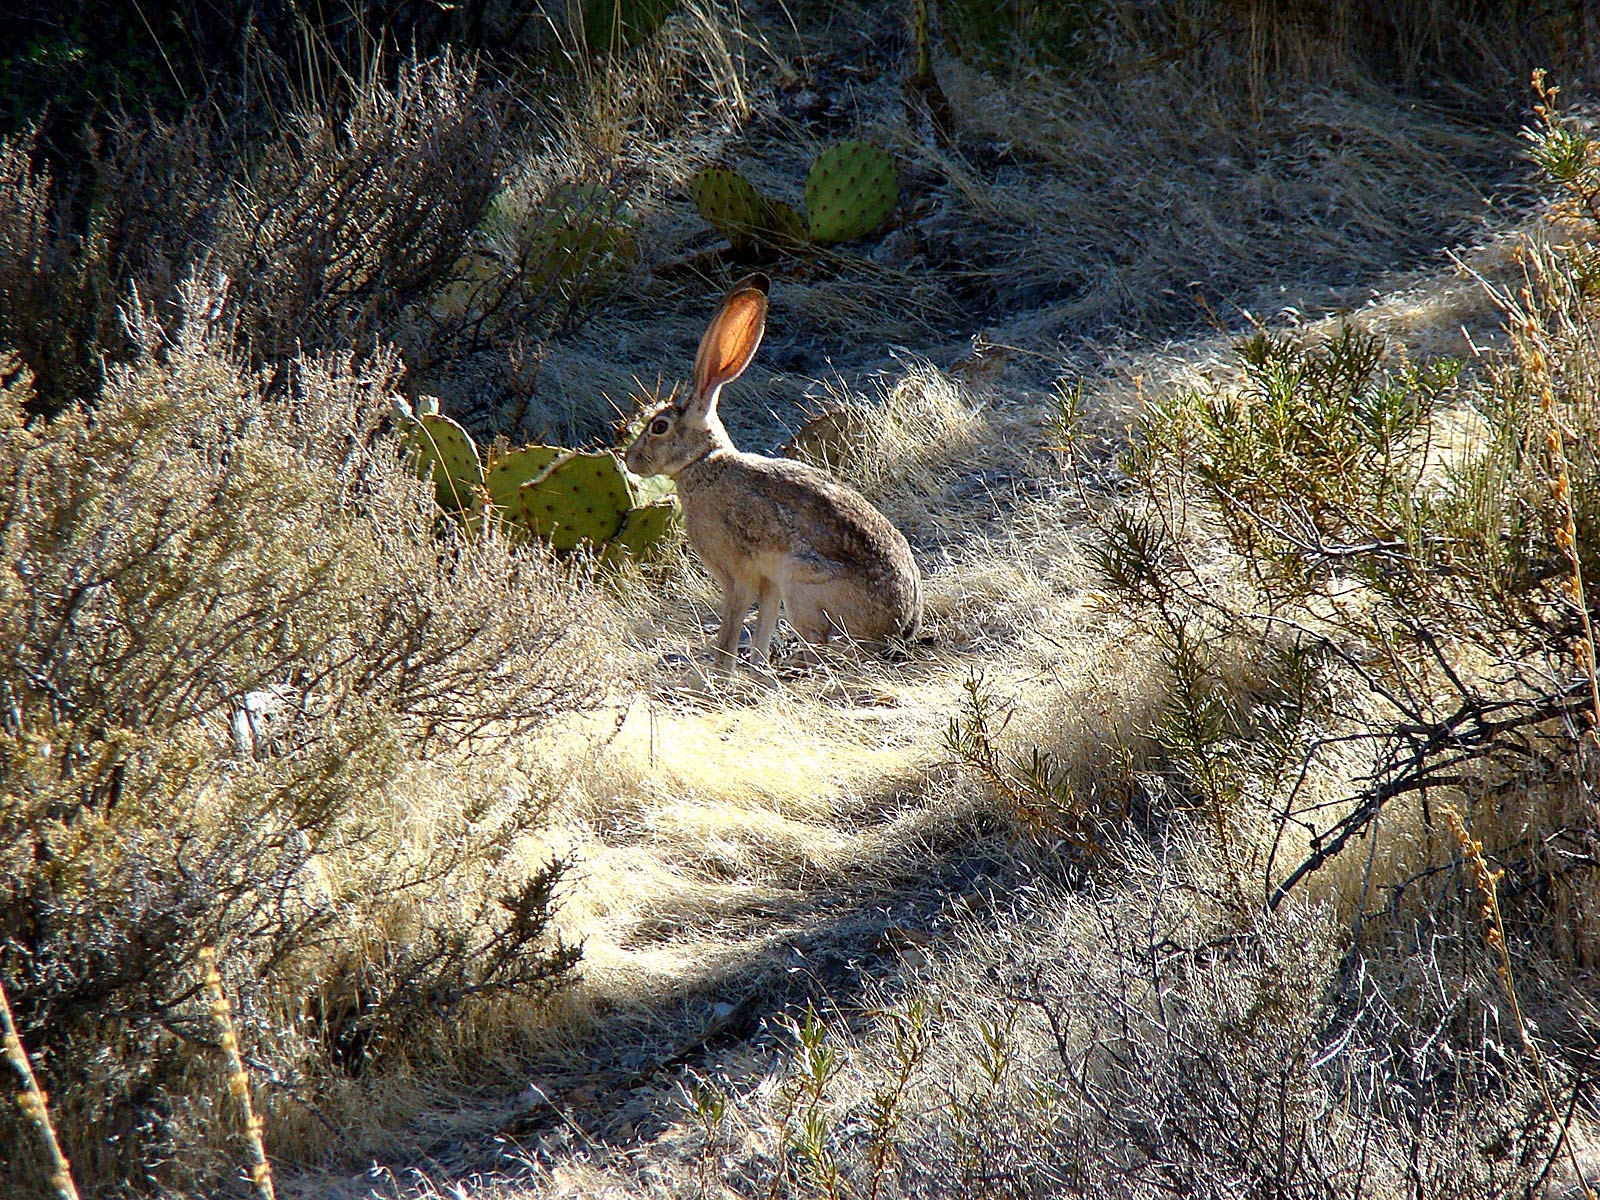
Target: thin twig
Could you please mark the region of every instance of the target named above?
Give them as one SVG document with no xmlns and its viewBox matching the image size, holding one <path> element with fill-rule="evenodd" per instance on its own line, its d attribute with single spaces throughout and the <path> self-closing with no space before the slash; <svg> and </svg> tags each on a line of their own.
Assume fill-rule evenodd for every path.
<svg viewBox="0 0 1600 1200">
<path fill-rule="evenodd" d="M 244 1118 L 250 1179 L 262 1200 L 276 1200 L 271 1168 L 265 1152 L 262 1136 L 263 1122 L 255 1112 L 249 1089 L 249 1079 L 241 1057 L 230 1008 L 217 967 L 217 953 L 214 947 L 206 946 L 199 951 L 205 986 L 210 998 L 210 1009 L 227 1062 L 229 1090 L 241 1108 Z"/>
<path fill-rule="evenodd" d="M 18 1075 L 23 1089 L 19 1103 L 25 1115 L 38 1131 L 50 1172 L 50 1184 L 59 1200 L 80 1200 L 70 1170 L 70 1163 L 60 1147 L 48 1110 L 48 1097 L 38 1083 L 27 1054 L 17 1033 L 4 985 L 0 981 L 0 1047 Z"/>
</svg>

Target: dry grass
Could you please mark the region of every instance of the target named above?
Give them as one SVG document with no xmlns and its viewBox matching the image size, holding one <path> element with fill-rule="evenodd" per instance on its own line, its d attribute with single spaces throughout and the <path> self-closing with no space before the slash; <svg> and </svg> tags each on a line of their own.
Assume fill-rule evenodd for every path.
<svg viewBox="0 0 1600 1200">
<path fill-rule="evenodd" d="M 1494 343 L 1498 316 L 1471 274 L 1442 264 L 1440 247 L 1484 230 L 1486 185 L 1507 168 L 1508 125 L 1403 101 L 1352 51 L 1333 74 L 1294 25 L 1279 44 L 1220 35 L 1199 51 L 1151 62 L 1131 5 L 1092 85 L 939 63 L 964 139 L 940 146 L 848 55 L 891 21 L 877 6 L 824 5 L 833 24 L 691 3 L 652 48 L 579 81 L 587 105 L 496 175 L 498 199 L 444 285 L 384 332 L 404 342 L 480 283 L 537 254 L 540 206 L 573 179 L 622 192 L 632 245 L 571 328 L 519 342 L 511 326 L 426 381 L 471 418 L 519 436 L 598 437 L 642 380 L 686 367 L 715 291 L 741 264 L 718 261 L 678 185 L 710 157 L 739 161 L 781 195 L 818 136 L 788 96 L 838 91 L 858 126 L 896 146 L 907 168 L 903 221 L 871 251 L 800 264 L 774 288 L 773 328 L 758 365 L 723 401 L 738 441 L 771 450 L 820 410 L 838 419 L 805 449 L 865 491 L 907 531 L 924 567 L 933 640 L 895 663 L 836 661 L 713 690 L 702 674 L 717 590 L 687 553 L 593 590 L 490 543 L 431 550 L 424 493 L 385 467 L 318 500 L 319 474 L 291 472 L 282 555 L 337 611 L 306 607 L 282 635 L 378 657 L 393 631 L 362 616 L 385 603 L 467 631 L 473 651 L 349 709 L 361 769 L 336 780 L 343 816 L 286 869 L 294 904 L 336 914 L 324 938 L 253 999 L 250 945 L 224 954 L 245 1045 L 268 1059 L 263 1107 L 281 1195 L 363 1195 L 377 1178 L 337 1178 L 366 1157 L 427 1170 L 390 1179 L 399 1195 L 787 1195 L 1504 1194 L 1534 1182 L 1551 1149 L 1528 1078 L 1504 1057 L 1496 988 L 1451 890 L 1450 850 L 1419 803 L 1392 805 L 1369 842 L 1334 860 L 1273 915 L 1251 909 L 1269 884 L 1270 793 L 1253 779 L 1216 822 L 1190 763 L 1170 749 L 1170 645 L 1098 577 L 1092 554 L 1125 481 L 1111 460 L 1143 408 L 1186 385 L 1229 386 L 1234 312 L 1248 307 L 1325 342 L 1344 321 L 1381 331 L 1417 359 Z M 553 930 L 585 947 L 581 980 L 553 997 L 483 996 L 437 1020 L 423 1003 L 386 1028 L 365 1074 L 328 1064 L 349 1007 L 414 965 L 406 953 L 456 936 L 468 961 L 492 955 L 507 918 L 495 899 L 555 856 L 571 860 Z M 172 829 L 221 845 L 303 780 L 288 762 L 227 759 L 228 698 L 294 673 L 303 647 L 279 640 L 216 686 L 209 725 L 178 697 L 149 772 L 184 765 L 201 785 L 144 809 L 122 852 L 152 855 Z M 1083 845 L 1018 822 L 995 777 L 951 749 L 981 678 L 1004 780 L 1024 787 L 1029 752 L 1047 753 L 1061 797 L 1120 815 Z M 114 375 L 102 409 L 170 388 L 222 425 L 256 431 L 257 395 L 231 349 L 192 347 Z M 1569 1049 L 1596 1015 L 1569 966 L 1592 952 L 1592 902 L 1576 891 L 1559 902 L 1576 923 L 1531 937 L 1518 966 L 1539 981 L 1536 1017 Z M 294 465 L 343 423 L 370 430 L 393 377 L 359 378 L 361 421 L 323 404 L 354 386 L 338 364 L 304 367 L 324 416 L 261 442 L 262 464 Z M 200 1146 L 170 1181 L 234 1170 L 216 1132 L 225 1103 L 175 1056 L 171 1145 Z M 1280 703 L 1279 682 L 1247 643 L 1216 646 L 1207 678 L 1252 721 Z M 1343 801 L 1371 761 L 1333 750 L 1318 757 L 1301 799 Z M 1082 385 L 1078 478 L 1051 449 L 1062 374 Z M 1217 603 L 1245 604 L 1251 584 L 1196 522 Z M 92 1144 L 92 1083 L 62 1097 L 63 1127 Z M 355 557 L 339 538 L 383 511 L 405 516 Z M 522 670 L 538 675 L 517 737 L 502 718 Z M 1493 279 L 1517 266 L 1501 241 L 1461 258 Z M 1482 433 L 1476 419 L 1445 414 L 1454 431 L 1433 470 Z M 206 642 L 205 624 L 149 652 L 167 662 Z M 73 1158 L 106 1179 L 127 1168 L 93 1145 Z M 1508 803 L 1490 828 L 1511 842 L 1529 813 Z M 1310 834 L 1290 830 L 1272 872 L 1305 852 Z M 142 699 L 148 677 L 129 669 L 110 692 Z M 1552 788 L 1539 821 L 1579 822 Z M 785 1025 L 810 1004 L 824 1017 L 806 1037 Z"/>
</svg>

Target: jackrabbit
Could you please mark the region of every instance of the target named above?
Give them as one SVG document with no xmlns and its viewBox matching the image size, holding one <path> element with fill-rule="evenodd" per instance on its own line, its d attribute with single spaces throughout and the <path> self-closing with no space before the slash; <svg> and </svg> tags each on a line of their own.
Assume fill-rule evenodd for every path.
<svg viewBox="0 0 1600 1200">
<path fill-rule="evenodd" d="M 757 657 L 766 660 L 781 605 L 791 625 L 810 644 L 822 644 L 836 631 L 859 643 L 880 644 L 892 636 L 909 638 L 917 632 L 922 610 L 921 577 L 906 539 L 889 520 L 856 491 L 809 464 L 737 451 L 717 414 L 718 392 L 747 368 L 764 334 L 769 279 L 757 273 L 733 285 L 704 334 L 695 360 L 692 392 L 680 401 L 670 399 L 650 415 L 625 455 L 629 469 L 640 475 L 666 474 L 675 480 L 691 545 L 723 589 L 724 599 L 714 657 L 717 670 L 725 674 L 734 663 L 744 618 L 752 602 L 760 601 L 752 648 Z"/>
</svg>

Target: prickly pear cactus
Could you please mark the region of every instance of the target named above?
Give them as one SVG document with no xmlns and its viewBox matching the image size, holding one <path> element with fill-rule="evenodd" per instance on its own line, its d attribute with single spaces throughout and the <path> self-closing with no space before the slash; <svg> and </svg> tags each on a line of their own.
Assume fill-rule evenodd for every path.
<svg viewBox="0 0 1600 1200">
<path fill-rule="evenodd" d="M 697 172 L 689 181 L 690 195 L 700 215 L 719 232 L 726 236 L 737 252 L 747 250 L 767 234 L 769 223 L 769 203 L 751 183 L 736 172 L 720 167 L 710 167 Z"/>
<path fill-rule="evenodd" d="M 538 478 L 566 452 L 557 446 L 532 445 L 513 450 L 492 460 L 484 476 L 484 485 L 493 504 L 504 513 L 520 520 L 519 488 Z"/>
<path fill-rule="evenodd" d="M 781 201 L 767 200 L 765 228 L 768 239 L 783 247 L 803 247 L 809 242 L 810 236 L 805 217 L 793 206 Z"/>
<path fill-rule="evenodd" d="M 503 535 L 514 544 L 525 544 L 535 535 L 523 519 L 519 497 L 520 487 L 539 477 L 567 451 L 558 447 L 532 445 L 506 451 L 490 458 L 484 476 L 484 489 L 487 495 L 486 518 L 492 520 Z"/>
<path fill-rule="evenodd" d="M 519 509 L 523 522 L 557 551 L 572 551 L 584 543 L 600 549 L 619 532 L 633 504 L 624 469 L 615 455 L 607 451 L 589 453 L 576 451 L 557 461 L 542 476 L 519 487 Z"/>
<path fill-rule="evenodd" d="M 676 6 L 677 0 L 583 0 L 581 9 L 582 31 L 586 46 L 592 52 L 614 51 L 633 46 L 654 32 Z"/>
<path fill-rule="evenodd" d="M 676 497 L 676 486 L 669 476 L 659 475 L 641 477 L 627 470 L 627 479 L 634 506 L 643 507 L 660 500 Z"/>
<path fill-rule="evenodd" d="M 605 291 L 638 255 L 635 220 L 620 204 L 614 190 L 592 182 L 566 182 L 553 187 L 534 212 L 524 218 L 528 224 L 522 261 L 527 277 L 526 287 L 542 291 L 554 287 L 568 300 L 586 301 Z"/>
<path fill-rule="evenodd" d="M 477 507 L 479 494 L 484 482 L 482 463 L 472 439 L 458 423 L 437 413 L 424 411 L 404 435 L 409 452 L 416 457 L 419 476 L 433 480 L 438 505 L 450 513 L 468 513 Z"/>
<path fill-rule="evenodd" d="M 735 251 L 744 252 L 760 244 L 789 249 L 854 240 L 876 231 L 890 217 L 899 199 L 899 181 L 892 157 L 883 149 L 864 141 L 844 141 L 826 148 L 812 164 L 805 182 L 805 215 L 787 203 L 765 197 L 739 173 L 720 167 L 705 168 L 690 179 L 689 190 L 698 211 L 717 230 L 727 236 Z"/>
<path fill-rule="evenodd" d="M 899 181 L 892 157 L 883 149 L 864 141 L 844 141 L 829 147 L 815 160 L 807 176 L 804 192 L 808 231 L 812 239 L 823 244 L 855 240 L 877 230 L 891 215 L 899 199 Z"/>
<path fill-rule="evenodd" d="M 669 497 L 629 511 L 621 528 L 606 546 L 601 561 L 608 565 L 616 565 L 625 557 L 640 561 L 650 557 L 665 545 L 680 522 L 679 506 L 674 498 Z"/>
<path fill-rule="evenodd" d="M 643 479 L 628 472 L 615 453 L 570 451 L 546 445 L 532 445 L 492 454 L 486 471 L 471 438 L 459 424 L 437 413 L 437 402 L 424 398 L 415 408 L 397 396 L 393 412 L 404 427 L 403 439 L 420 477 L 433 481 L 438 506 L 458 520 L 469 537 L 479 535 L 491 521 L 514 543 L 525 543 L 537 535 L 561 553 L 587 547 L 597 554 L 602 564 L 615 566 L 625 558 L 645 558 L 665 542 L 680 524 L 680 509 L 669 479 Z"/>
</svg>

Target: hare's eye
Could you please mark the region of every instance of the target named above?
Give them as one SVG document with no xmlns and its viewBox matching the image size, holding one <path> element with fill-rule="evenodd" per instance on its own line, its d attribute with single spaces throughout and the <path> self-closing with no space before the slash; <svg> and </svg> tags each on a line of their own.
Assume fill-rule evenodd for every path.
<svg viewBox="0 0 1600 1200">
<path fill-rule="evenodd" d="M 650 424 L 650 431 L 652 435 L 661 436 L 668 432 L 670 427 L 670 423 L 668 419 L 664 417 L 658 417 Z"/>
</svg>

